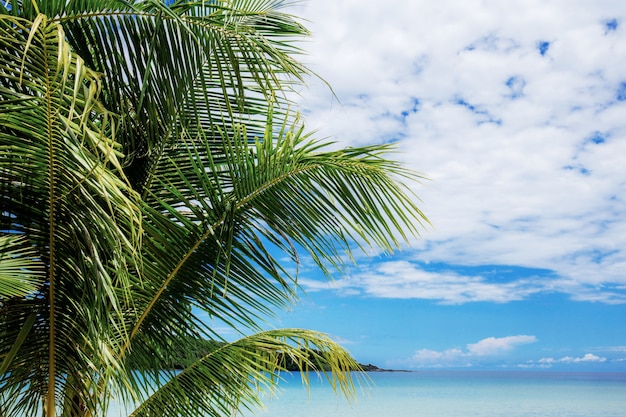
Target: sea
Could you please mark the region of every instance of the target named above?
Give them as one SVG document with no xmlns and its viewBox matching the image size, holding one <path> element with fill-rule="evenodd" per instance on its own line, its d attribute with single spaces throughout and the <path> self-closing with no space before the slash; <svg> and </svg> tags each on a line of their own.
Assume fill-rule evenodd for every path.
<svg viewBox="0 0 626 417">
<path fill-rule="evenodd" d="M 311 375 L 308 389 L 303 383 L 299 373 L 282 374 L 284 379 L 272 396 L 265 399 L 265 407 L 252 413 L 243 413 L 245 417 L 257 416 L 264 417 L 442 417 L 626 417 L 626 373 L 490 371 L 419 371 L 415 372 L 372 372 L 367 374 L 369 382 L 360 384 L 357 388 L 356 398 L 350 401 L 335 393 L 327 381 Z"/>
</svg>

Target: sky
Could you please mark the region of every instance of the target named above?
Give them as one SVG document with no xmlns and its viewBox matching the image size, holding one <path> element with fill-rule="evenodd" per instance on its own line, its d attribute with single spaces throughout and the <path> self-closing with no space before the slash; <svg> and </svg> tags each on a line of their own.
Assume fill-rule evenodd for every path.
<svg viewBox="0 0 626 417">
<path fill-rule="evenodd" d="M 392 256 L 359 257 L 346 273 L 329 283 L 314 269 L 303 264 L 299 280 L 306 292 L 299 304 L 280 316 L 276 326 L 309 328 L 329 333 L 363 363 L 399 369 L 500 369 L 626 372 L 626 2 L 611 0 L 385 0 L 310 0 L 291 7 L 293 13 L 303 18 L 314 36 L 301 45 L 308 54 L 300 58 L 332 86 L 336 98 L 323 82 L 312 78 L 297 100 L 308 128 L 345 146 L 394 142 L 398 151 L 391 156 L 430 178 L 420 184 L 410 184 L 433 226 L 424 229 L 421 237 Z"/>
</svg>

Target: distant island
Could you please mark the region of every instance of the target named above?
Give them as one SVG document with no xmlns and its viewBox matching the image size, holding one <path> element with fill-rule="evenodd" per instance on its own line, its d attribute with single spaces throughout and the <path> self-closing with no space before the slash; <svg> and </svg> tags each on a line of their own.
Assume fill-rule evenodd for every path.
<svg viewBox="0 0 626 417">
<path fill-rule="evenodd" d="M 213 351 L 223 346 L 224 342 L 211 340 L 195 339 L 190 338 L 186 341 L 189 343 L 185 351 L 174 351 L 172 357 L 175 358 L 169 367 L 180 370 L 192 365 L 199 359 Z M 357 363 L 355 368 L 351 371 L 380 372 L 411 372 L 406 370 L 389 369 L 381 368 L 370 363 L 367 364 Z M 316 365 L 327 370 L 329 370 L 324 363 L 323 357 L 325 356 L 322 352 L 312 349 L 309 354 L 311 359 L 310 366 L 310 370 L 315 370 Z M 279 368 L 288 371 L 300 371 L 300 367 L 289 357 L 283 357 L 279 364 Z"/>
<path fill-rule="evenodd" d="M 406 370 L 384 369 L 370 363 L 368 364 L 356 363 L 356 365 L 351 371 L 380 372 L 411 372 Z M 328 365 L 324 363 L 324 359 L 323 361 L 324 354 L 316 350 L 312 349 L 309 352 L 311 370 L 315 370 L 316 365 L 329 371 Z M 292 358 L 285 357 L 279 366 L 288 371 L 300 371 L 300 368 L 298 364 L 293 362 Z"/>
<path fill-rule="evenodd" d="M 377 372 L 410 372 L 412 371 L 405 370 L 389 369 L 381 368 L 375 365 L 371 364 L 363 364 L 359 363 L 357 368 L 351 369 L 354 371 Z M 297 365 L 292 363 L 288 363 L 284 366 L 285 370 L 295 372 L 300 371 Z"/>
<path fill-rule="evenodd" d="M 360 364 L 359 365 L 363 371 L 368 372 L 410 372 L 412 371 L 404 370 L 388 369 L 380 368 L 372 364 L 366 364 L 368 365 Z"/>
</svg>

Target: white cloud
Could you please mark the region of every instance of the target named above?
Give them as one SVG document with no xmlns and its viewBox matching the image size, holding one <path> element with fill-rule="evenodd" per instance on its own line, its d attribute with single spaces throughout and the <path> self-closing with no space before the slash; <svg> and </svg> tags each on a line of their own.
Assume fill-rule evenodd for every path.
<svg viewBox="0 0 626 417">
<path fill-rule="evenodd" d="M 406 261 L 382 261 L 368 269 L 360 268 L 351 275 L 329 283 L 321 281 L 304 279 L 299 280 L 300 285 L 308 291 L 315 291 L 332 289 L 340 292 L 345 295 L 363 294 L 369 296 L 384 298 L 419 299 L 428 299 L 437 301 L 443 304 L 461 304 L 469 302 L 493 302 L 502 303 L 523 299 L 534 293 L 541 292 L 550 281 L 529 278 L 517 280 L 505 283 L 499 282 L 492 282 L 483 276 L 462 274 L 450 271 L 428 271 L 416 264 Z"/>
<path fill-rule="evenodd" d="M 566 292 L 579 301 L 626 302 L 626 165 L 622 160 L 626 150 L 626 92 L 620 92 L 626 79 L 622 64 L 626 59 L 626 9 L 620 2 L 589 0 L 544 2 L 537 0 L 467 2 L 442 0 L 435 3 L 424 0 L 378 2 L 319 0 L 302 4 L 301 12 L 309 21 L 315 37 L 305 47 L 311 54 L 304 59 L 332 85 L 342 104 L 338 105 L 322 83 L 312 82 L 310 90 L 303 91 L 301 101 L 309 127 L 352 146 L 398 139 L 402 159 L 410 166 L 429 175 L 433 181 L 415 188 L 436 230 L 425 232 L 423 240 L 416 242 L 416 259 L 462 265 L 512 265 L 553 270 L 561 277 L 547 286 L 534 287 L 532 280 L 496 285 L 481 278 L 447 274 L 436 276 L 431 273 L 403 274 L 404 281 L 384 287 L 371 285 L 373 270 L 358 279 L 369 293 L 381 296 L 400 293 L 399 287 L 416 296 L 458 302 L 463 300 L 510 301 L 544 290 Z M 445 286 L 431 283 L 440 278 L 454 290 L 466 282 L 469 294 L 445 290 L 448 296 L 435 295 Z M 617 27 L 606 26 L 614 18 Z"/>
<path fill-rule="evenodd" d="M 507 353 L 522 345 L 534 343 L 538 340 L 535 336 L 523 335 L 518 335 L 499 338 L 493 337 L 487 338 L 475 343 L 467 345 L 465 350 L 457 348 L 452 348 L 441 351 L 426 349 L 420 349 L 410 358 L 402 363 L 402 365 L 413 368 L 436 367 L 471 367 L 478 361 L 492 360 L 500 358 Z"/>
<path fill-rule="evenodd" d="M 420 349 L 411 358 L 404 362 L 404 365 L 411 368 L 446 367 L 468 367 L 472 366 L 472 362 L 462 350 L 458 349 L 450 349 L 443 351 L 438 351 L 426 349 Z"/>
<path fill-rule="evenodd" d="M 609 347 L 599 348 L 599 349 L 604 351 L 611 352 L 626 353 L 626 346 L 613 346 Z"/>
<path fill-rule="evenodd" d="M 468 353 L 473 356 L 490 356 L 509 351 L 520 345 L 532 343 L 536 342 L 537 340 L 535 336 L 522 335 L 511 336 L 500 338 L 491 337 L 480 341 L 476 343 L 467 345 Z"/>
<path fill-rule="evenodd" d="M 606 362 L 606 358 L 598 356 L 594 354 L 588 353 L 581 357 L 572 357 L 568 356 L 558 359 L 550 358 L 543 358 L 538 361 L 538 365 L 544 365 L 548 367 L 557 364 L 565 364 L 588 363 L 599 363 Z"/>
</svg>

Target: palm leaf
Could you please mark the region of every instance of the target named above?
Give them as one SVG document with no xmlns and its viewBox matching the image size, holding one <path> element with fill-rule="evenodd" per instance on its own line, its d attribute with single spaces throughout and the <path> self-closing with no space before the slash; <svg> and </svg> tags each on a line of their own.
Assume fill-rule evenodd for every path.
<svg viewBox="0 0 626 417">
<path fill-rule="evenodd" d="M 155 345 L 174 329 L 180 334 L 198 333 L 203 326 L 189 311 L 192 307 L 201 309 L 212 317 L 237 329 L 247 328 L 258 332 L 265 316 L 293 301 L 298 282 L 274 256 L 277 248 L 297 259 L 296 247 L 304 248 L 327 273 L 341 267 L 346 253 L 350 253 L 354 244 L 377 245 L 390 250 L 401 243 L 395 239 L 416 232 L 426 220 L 407 193 L 391 175 L 403 175 L 413 178 L 414 174 L 383 158 L 381 154 L 389 149 L 385 146 L 324 152 L 323 145 L 309 139 L 300 126 L 283 126 L 274 132 L 269 121 L 266 136 L 251 143 L 244 129 L 234 130 L 234 136 L 221 141 L 221 150 L 210 140 L 189 142 L 184 146 L 171 149 L 173 156 L 156 171 L 152 182 L 154 191 L 147 201 L 155 207 L 145 219 L 145 264 L 154 267 L 145 270 L 143 288 L 136 293 L 135 305 L 139 314 L 130 335 Z M 191 166 L 178 165 L 177 161 L 193 161 Z"/>
<path fill-rule="evenodd" d="M 25 296 L 34 292 L 44 283 L 45 277 L 45 271 L 44 266 L 37 254 L 32 248 L 24 245 L 25 239 L 19 236 L 4 235 L 6 236 L 0 236 L 0 301 L 7 298 Z"/>
<path fill-rule="evenodd" d="M 66 29 L 68 40 L 78 54 L 84 57 L 88 66 L 108 75 L 103 79 L 104 88 L 103 103 L 123 115 L 117 137 L 124 146 L 127 167 L 126 172 L 136 189 L 143 190 L 155 164 L 159 163 L 162 147 L 177 143 L 181 131 L 201 129 L 211 131 L 218 138 L 217 128 L 227 131 L 235 124 L 244 120 L 258 126 L 265 120 L 268 103 L 288 85 L 290 77 L 300 78 L 307 70 L 290 55 L 297 50 L 286 39 L 306 35 L 308 31 L 290 17 L 276 11 L 281 2 L 265 0 L 261 1 L 200 1 L 178 2 L 168 7 L 158 1 L 140 1 L 130 4 L 120 1 L 107 1 L 97 13 L 92 10 L 94 2 L 68 2 L 58 19 Z"/>
<path fill-rule="evenodd" d="M 296 116 L 288 112 L 287 91 L 309 72 L 292 56 L 300 52 L 291 41 L 308 33 L 295 19 L 280 12 L 278 0 L 185 1 L 63 0 L 0 2 L 0 144 L 1 232 L 8 236 L 25 236 L 23 257 L 41 262 L 45 269 L 43 285 L 18 278 L 29 295 L 3 300 L 0 328 L 1 387 L 0 414 L 33 415 L 52 415 L 104 415 L 112 393 L 129 403 L 146 391 L 146 382 L 164 377 L 158 370 L 176 362 L 176 353 L 192 353 L 195 340 L 208 337 L 221 341 L 218 322 L 245 334 L 262 330 L 266 318 L 295 299 L 298 278 L 277 254 L 287 254 L 297 265 L 300 249 L 309 254 L 327 274 L 339 268 L 353 249 L 377 246 L 391 252 L 426 222 L 409 193 L 397 180 L 421 178 L 383 157 L 389 147 L 379 146 L 330 151 L 307 134 Z M 207 377 L 201 391 L 222 383 L 229 409 L 256 403 L 256 391 L 246 388 L 250 377 L 263 385 L 274 381 L 264 371 L 272 371 L 279 351 L 289 353 L 305 367 L 311 364 L 294 348 L 312 343 L 335 355 L 340 387 L 352 386 L 341 376 L 351 360 L 319 334 L 287 330 L 250 336 L 210 354 L 163 386 L 138 412 L 149 414 L 169 395 L 181 396 L 180 386 Z M 180 402 L 176 411 L 220 410 L 217 397 L 203 404 L 199 396 L 191 393 L 190 406 Z M 217 369 L 216 358 L 230 367 Z"/>
<path fill-rule="evenodd" d="M 264 332 L 245 337 L 235 342 L 222 345 L 197 361 L 156 389 L 130 416 L 137 417 L 172 415 L 205 416 L 231 415 L 236 410 L 260 406 L 260 392 L 271 392 L 279 379 L 287 358 L 301 369 L 303 380 L 308 383 L 309 371 L 322 372 L 334 389 L 350 397 L 354 395 L 354 384 L 353 377 L 365 382 L 363 375 L 350 373 L 360 368 L 348 352 L 323 334 L 299 329 L 282 329 Z"/>
<path fill-rule="evenodd" d="M 11 349 L 10 343 L 19 338 L 32 311 L 39 317 L 8 370 L 2 377 L 2 385 L 29 387 L 23 396 L 2 408 L 6 411 L 14 407 L 32 411 L 41 398 L 46 398 L 49 416 L 65 395 L 77 395 L 80 403 L 88 402 L 89 377 L 77 377 L 87 368 L 101 369 L 111 358 L 105 353 L 117 342 L 102 330 L 122 320 L 118 299 L 120 295 L 128 297 L 128 277 L 117 270 L 132 272 L 138 263 L 137 248 L 140 235 L 140 213 L 132 192 L 122 173 L 120 147 L 109 135 L 112 119 L 96 100 L 99 86 L 98 75 L 86 68 L 82 60 L 72 53 L 60 25 L 39 14 L 32 22 L 19 18 L 0 16 L 0 125 L 0 187 L 3 193 L 2 230 L 14 236 L 27 235 L 29 243 L 46 269 L 45 285 L 29 297 L 7 301 L 0 327 L 3 355 Z M 114 321 L 108 316 L 117 309 L 119 318 Z"/>
</svg>

